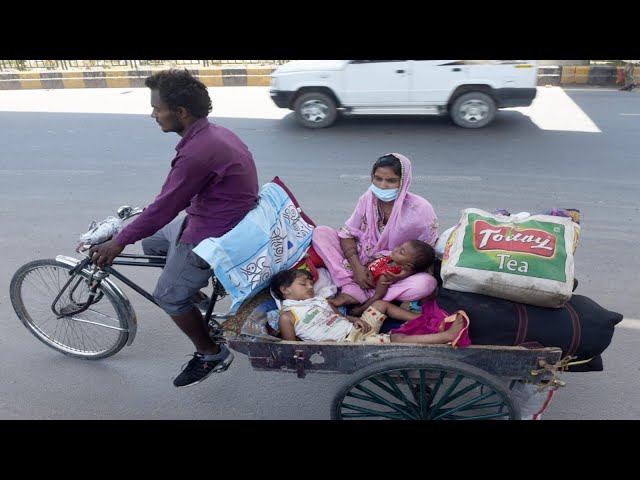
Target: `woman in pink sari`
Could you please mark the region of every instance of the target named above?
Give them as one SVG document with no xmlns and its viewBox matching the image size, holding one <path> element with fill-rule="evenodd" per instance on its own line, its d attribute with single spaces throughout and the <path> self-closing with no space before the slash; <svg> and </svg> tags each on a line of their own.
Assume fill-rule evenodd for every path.
<svg viewBox="0 0 640 480">
<path fill-rule="evenodd" d="M 425 199 L 408 191 L 412 177 L 410 160 L 399 153 L 391 153 L 378 159 L 371 170 L 372 184 L 360 198 L 354 212 L 338 232 L 328 227 L 321 226 L 314 229 L 312 240 L 313 248 L 325 263 L 335 284 L 341 289 L 340 294 L 331 302 L 334 306 L 363 304 L 375 294 L 375 287 L 372 274 L 365 266 L 378 257 L 389 255 L 394 248 L 410 240 L 421 240 L 433 246 L 438 238 L 437 227 L 437 218 L 431 204 Z M 433 293 L 437 286 L 436 278 L 427 273 L 417 273 L 390 285 L 383 299 L 387 301 L 412 301 L 427 297 Z"/>
</svg>

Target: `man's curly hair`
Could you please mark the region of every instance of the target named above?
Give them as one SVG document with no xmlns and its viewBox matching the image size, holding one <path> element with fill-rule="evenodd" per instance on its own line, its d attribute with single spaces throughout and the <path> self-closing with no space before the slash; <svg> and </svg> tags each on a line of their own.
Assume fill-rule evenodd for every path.
<svg viewBox="0 0 640 480">
<path fill-rule="evenodd" d="M 170 69 L 158 72 L 146 78 L 145 85 L 152 90 L 158 90 L 161 100 L 168 106 L 171 111 L 176 111 L 178 107 L 182 107 L 186 109 L 196 118 L 205 118 L 212 110 L 212 103 L 207 88 L 201 81 L 196 78 L 187 70 Z"/>
</svg>

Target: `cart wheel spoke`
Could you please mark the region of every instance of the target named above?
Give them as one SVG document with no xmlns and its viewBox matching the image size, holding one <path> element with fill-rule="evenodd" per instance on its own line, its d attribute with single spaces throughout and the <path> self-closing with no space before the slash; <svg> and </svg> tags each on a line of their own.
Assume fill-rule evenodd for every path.
<svg viewBox="0 0 640 480">
<path fill-rule="evenodd" d="M 511 399 L 509 390 L 499 381 L 480 369 L 452 360 L 415 357 L 405 359 L 399 358 L 383 361 L 366 368 L 356 374 L 356 379 L 348 381 L 335 399 L 332 414 L 334 419 L 406 419 L 421 420 L 518 419 L 520 415 L 517 407 Z"/>
<path fill-rule="evenodd" d="M 371 379 L 372 382 L 389 393 L 393 395 L 404 403 L 407 408 L 412 411 L 415 415 L 419 415 L 418 406 L 410 400 L 400 389 L 396 384 L 392 377 L 385 373 L 381 376 L 386 380 L 387 385 L 385 385 L 381 382 L 374 378 Z M 406 372 L 402 371 L 403 377 Z M 410 382 L 408 385 L 411 386 Z M 418 416 L 415 418 L 419 418 Z"/>
<path fill-rule="evenodd" d="M 343 413 L 343 418 L 347 419 L 350 418 L 382 418 L 394 420 L 400 420 L 404 418 L 399 414 L 385 411 L 373 410 L 362 407 L 357 405 L 343 404 L 343 407 L 347 410 L 352 410 L 361 413 L 357 413 L 347 412 Z"/>
<path fill-rule="evenodd" d="M 438 401 L 430 410 L 429 415 L 429 419 L 433 419 L 434 416 L 438 410 L 448 402 L 452 392 L 457 388 L 458 384 L 462 381 L 463 377 L 462 375 L 456 375 L 452 383 L 448 386 L 446 390 Z"/>
<path fill-rule="evenodd" d="M 355 387 L 358 390 L 365 393 L 365 395 L 354 394 L 354 392 L 349 393 L 348 396 L 367 401 L 377 406 L 380 410 L 389 413 L 388 410 L 382 410 L 385 406 L 398 414 L 410 419 L 415 419 L 419 418 L 410 411 L 414 409 L 408 409 L 407 406 L 394 402 L 399 399 L 395 395 L 391 394 L 384 395 L 384 393 L 389 393 L 384 390 L 381 392 L 374 392 L 371 387 L 365 386 L 366 382 L 373 383 L 371 378 Z M 389 389 L 392 393 L 394 391 Z"/>
<path fill-rule="evenodd" d="M 448 409 L 444 410 L 433 418 L 435 420 L 439 419 L 462 410 L 468 409 L 467 407 L 472 405 L 479 401 L 483 400 L 488 397 L 493 395 L 493 393 L 486 393 L 476 398 L 460 404 L 455 407 Z M 452 400 L 450 399 L 445 403 L 448 403 Z"/>
</svg>

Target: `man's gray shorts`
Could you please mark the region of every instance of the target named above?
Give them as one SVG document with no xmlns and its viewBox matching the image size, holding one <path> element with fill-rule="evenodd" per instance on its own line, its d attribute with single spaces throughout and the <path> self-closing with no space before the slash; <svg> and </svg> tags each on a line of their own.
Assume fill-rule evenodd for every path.
<svg viewBox="0 0 640 480">
<path fill-rule="evenodd" d="M 145 255 L 167 255 L 166 264 L 159 278 L 153 295 L 160 308 L 172 316 L 188 313 L 194 306 L 190 298 L 203 288 L 207 286 L 213 272 L 208 263 L 191 251 L 197 245 L 178 242 L 186 224 L 186 218 L 176 220 L 166 226 L 150 237 L 142 240 L 142 246 Z"/>
</svg>

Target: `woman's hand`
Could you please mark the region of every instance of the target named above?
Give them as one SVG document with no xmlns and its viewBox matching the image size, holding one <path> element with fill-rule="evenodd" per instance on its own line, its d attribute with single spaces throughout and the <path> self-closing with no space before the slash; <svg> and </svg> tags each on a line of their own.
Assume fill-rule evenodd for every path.
<svg viewBox="0 0 640 480">
<path fill-rule="evenodd" d="M 375 287 L 374 281 L 373 280 L 373 276 L 369 270 L 366 267 L 362 266 L 354 271 L 354 282 L 364 289 L 371 289 Z"/>
</svg>

